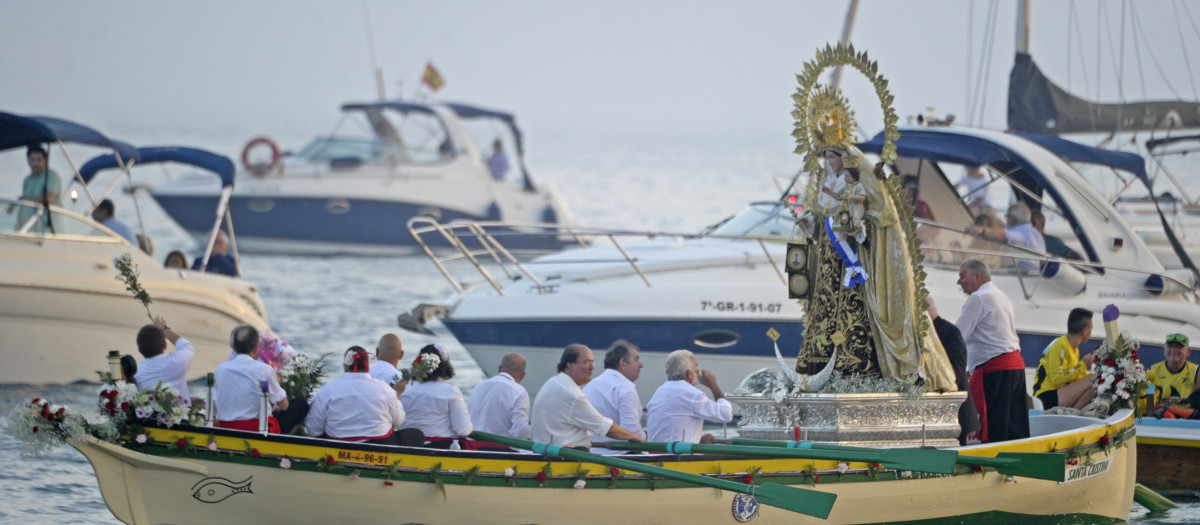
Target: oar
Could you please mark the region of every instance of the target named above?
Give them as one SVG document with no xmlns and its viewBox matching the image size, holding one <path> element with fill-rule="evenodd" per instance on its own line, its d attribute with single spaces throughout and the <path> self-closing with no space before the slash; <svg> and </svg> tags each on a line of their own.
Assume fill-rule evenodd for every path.
<svg viewBox="0 0 1200 525">
<path fill-rule="evenodd" d="M 785 457 L 824 460 L 878 463 L 892 469 L 947 474 L 954 473 L 957 456 L 955 451 L 925 449 L 859 449 L 847 451 L 837 450 L 814 450 L 809 442 L 788 442 L 794 445 L 782 450 L 773 441 L 771 446 L 760 446 L 759 440 L 735 440 L 736 445 L 710 444 L 697 444 L 678 442 L 643 442 L 613 441 L 606 447 L 619 450 L 638 450 L 685 454 L 695 453 L 708 454 L 723 454 L 766 457 Z"/>
<path fill-rule="evenodd" d="M 608 456 L 599 455 L 570 448 L 513 438 L 479 431 L 475 431 L 470 436 L 476 439 L 572 460 L 589 462 L 630 471 L 754 496 L 760 503 L 824 519 L 828 518 L 836 498 L 835 494 L 766 482 L 761 485 L 751 485 L 693 474 Z"/>
<path fill-rule="evenodd" d="M 956 463 L 969 466 L 992 467 L 1002 474 L 1062 482 L 1065 478 L 1066 456 L 1060 453 L 1033 453 L 1001 452 L 995 457 L 985 457 L 962 455 L 952 450 L 937 450 L 954 454 Z M 758 440 L 742 438 L 735 438 L 732 443 L 758 446 L 795 448 L 799 444 L 816 449 L 842 452 L 869 451 L 876 451 L 880 449 L 851 447 L 805 442 Z M 933 451 L 929 449 L 907 449 L 910 450 Z"/>
</svg>

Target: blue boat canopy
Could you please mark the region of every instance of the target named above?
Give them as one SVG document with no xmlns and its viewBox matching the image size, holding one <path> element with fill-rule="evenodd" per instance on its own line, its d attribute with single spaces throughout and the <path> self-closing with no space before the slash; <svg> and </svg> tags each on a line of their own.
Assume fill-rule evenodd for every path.
<svg viewBox="0 0 1200 525">
<path fill-rule="evenodd" d="M 1060 157 L 1072 161 L 1107 166 L 1132 173 L 1138 177 L 1150 188 L 1150 183 L 1145 167 L 1145 160 L 1140 156 L 1133 153 L 1108 150 L 1084 145 L 1054 135 L 1030 132 L 1015 132 L 1013 133 L 1038 144 L 1054 153 Z"/>
<path fill-rule="evenodd" d="M 65 142 L 84 144 L 113 149 L 117 151 L 123 159 L 136 159 L 136 148 L 128 144 L 110 139 L 94 129 L 68 121 L 51 117 L 37 116 L 22 116 L 0 111 L 0 151 L 19 147 L 60 141 Z"/>
<path fill-rule="evenodd" d="M 223 187 L 232 186 L 234 181 L 235 166 L 232 160 L 225 156 L 200 149 L 188 147 L 161 146 L 137 148 L 138 164 L 148 164 L 170 162 L 175 162 L 193 166 L 213 172 L 220 177 Z M 110 155 L 100 155 L 90 160 L 81 167 L 80 173 L 85 183 L 89 181 L 98 171 L 118 167 L 115 158 Z"/>
</svg>

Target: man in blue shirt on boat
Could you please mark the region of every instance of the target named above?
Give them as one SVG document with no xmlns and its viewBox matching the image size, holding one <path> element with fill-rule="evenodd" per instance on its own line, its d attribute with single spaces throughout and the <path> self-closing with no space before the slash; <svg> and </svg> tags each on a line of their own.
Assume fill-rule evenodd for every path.
<svg viewBox="0 0 1200 525">
<path fill-rule="evenodd" d="M 92 213 L 92 218 L 119 235 L 135 246 L 139 246 L 138 240 L 135 234 L 131 228 L 123 222 L 115 218 L 115 207 L 110 199 L 105 199 L 96 206 Z"/>
<path fill-rule="evenodd" d="M 218 273 L 238 278 L 239 274 L 236 261 L 232 256 L 227 254 L 228 248 L 228 239 L 223 231 L 219 231 L 214 242 L 210 256 L 206 265 L 202 262 L 203 256 L 198 257 L 193 261 L 192 270 L 203 270 L 209 273 Z"/>
<path fill-rule="evenodd" d="M 509 162 L 503 150 L 503 145 L 501 139 L 495 139 L 493 143 L 493 152 L 487 160 L 488 167 L 494 179 L 498 181 L 502 181 L 509 170 Z"/>
</svg>

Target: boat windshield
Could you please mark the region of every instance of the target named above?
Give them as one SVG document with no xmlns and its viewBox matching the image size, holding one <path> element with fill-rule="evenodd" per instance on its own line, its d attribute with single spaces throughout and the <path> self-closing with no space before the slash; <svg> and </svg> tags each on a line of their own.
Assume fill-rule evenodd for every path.
<svg viewBox="0 0 1200 525">
<path fill-rule="evenodd" d="M 366 139 L 335 137 L 321 137 L 312 141 L 298 152 L 295 156 L 300 159 L 307 162 L 325 162 L 337 159 L 356 159 L 364 163 L 373 161 L 378 157 L 381 147 L 377 141 Z"/>
<path fill-rule="evenodd" d="M 792 239 L 795 220 L 787 209 L 777 203 L 755 203 L 733 216 L 713 227 L 707 233 L 708 235 L 731 236 L 769 237 L 784 239 Z"/>
<path fill-rule="evenodd" d="M 0 201 L 0 233 L 16 233 L 35 234 L 50 233 L 52 228 L 52 233 L 61 235 L 90 236 L 108 238 L 112 236 L 96 228 L 93 224 L 74 215 L 65 213 L 59 210 L 52 210 L 51 215 L 50 227 L 46 225 L 45 217 L 45 210 L 40 206 L 25 202 L 9 201 Z"/>
</svg>

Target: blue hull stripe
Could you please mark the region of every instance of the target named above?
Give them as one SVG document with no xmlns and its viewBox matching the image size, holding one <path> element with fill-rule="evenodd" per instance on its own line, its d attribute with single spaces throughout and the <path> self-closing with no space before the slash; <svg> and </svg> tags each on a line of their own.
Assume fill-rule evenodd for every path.
<svg viewBox="0 0 1200 525">
<path fill-rule="evenodd" d="M 442 322 L 463 346 L 480 345 L 561 348 L 571 343 L 582 343 L 594 348 L 606 348 L 617 339 L 624 338 L 637 345 L 645 352 L 667 352 L 677 349 L 688 349 L 699 354 L 740 355 L 751 357 L 774 357 L 774 348 L 766 333 L 771 327 L 780 332 L 780 347 L 792 356 L 802 343 L 803 326 L 801 322 L 746 321 L 615 320 L 463 321 L 443 318 Z M 1036 367 L 1044 350 L 1059 334 L 1021 333 L 1020 338 L 1023 359 L 1028 367 Z M 693 340 L 699 334 L 714 331 L 727 331 L 740 335 L 738 342 L 725 348 L 707 348 L 696 345 Z M 1139 351 L 1140 358 L 1147 367 L 1163 359 L 1161 345 L 1142 345 Z M 1081 346 L 1081 354 L 1090 353 L 1104 339 L 1095 338 Z"/>
<path fill-rule="evenodd" d="M 406 228 L 407 221 L 427 207 L 411 203 L 376 200 L 348 200 L 349 205 L 344 213 L 331 213 L 327 207 L 332 198 L 289 198 L 285 199 L 253 198 L 233 196 L 230 201 L 230 209 L 237 234 L 241 236 L 296 241 L 309 241 L 327 243 L 370 244 L 388 246 L 417 246 Z M 218 200 L 216 196 L 188 196 L 154 195 L 161 207 L 186 231 L 203 233 L 211 230 Z M 525 234 L 503 239 L 504 244 L 518 250 L 535 249 L 556 249 L 562 246 L 554 234 L 541 236 Z M 445 223 L 456 220 L 490 220 L 485 217 L 440 208 L 440 222 Z M 438 247 L 450 247 L 439 235 L 425 236 L 426 243 Z"/>
</svg>

